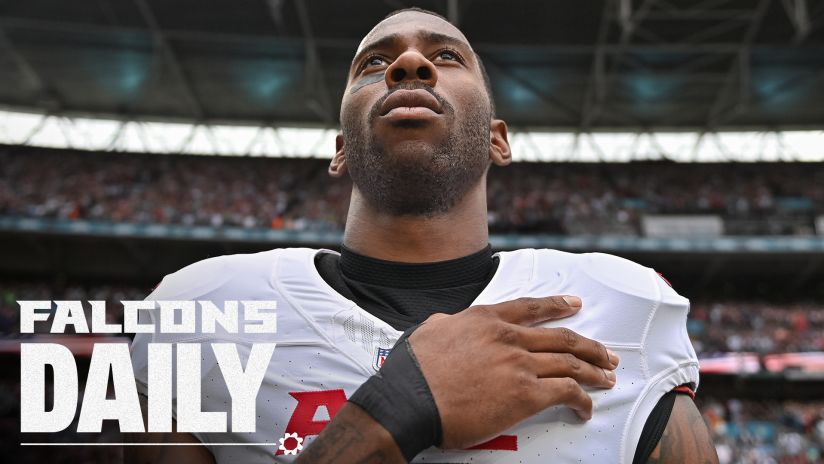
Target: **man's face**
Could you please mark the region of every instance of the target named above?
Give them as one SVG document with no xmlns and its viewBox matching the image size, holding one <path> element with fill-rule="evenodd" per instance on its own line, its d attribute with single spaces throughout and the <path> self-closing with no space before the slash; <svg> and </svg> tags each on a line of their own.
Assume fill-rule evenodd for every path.
<svg viewBox="0 0 824 464">
<path fill-rule="evenodd" d="M 489 162 L 491 106 L 474 53 L 464 35 L 449 23 L 435 16 L 417 12 L 403 12 L 379 23 L 363 40 L 353 61 L 342 103 L 341 122 L 346 165 L 356 187 L 373 209 L 393 215 L 436 215 L 447 211 L 483 179 Z"/>
</svg>

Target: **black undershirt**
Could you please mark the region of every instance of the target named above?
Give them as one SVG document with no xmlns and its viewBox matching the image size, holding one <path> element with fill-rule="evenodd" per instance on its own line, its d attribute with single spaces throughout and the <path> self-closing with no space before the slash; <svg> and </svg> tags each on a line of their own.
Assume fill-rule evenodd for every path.
<svg viewBox="0 0 824 464">
<path fill-rule="evenodd" d="M 492 256 L 491 246 L 471 255 L 452 260 L 433 263 L 415 264 L 391 262 L 360 255 L 342 246 L 340 256 L 329 253 L 318 253 L 315 259 L 316 266 L 321 276 L 330 286 L 365 310 L 391 325 L 395 330 L 403 331 L 423 321 L 435 313 L 454 314 L 468 307 L 488 284 L 498 266 L 498 258 Z"/>
<path fill-rule="evenodd" d="M 315 258 L 315 265 L 320 275 L 334 290 L 399 331 L 404 331 L 435 313 L 454 314 L 470 306 L 493 277 L 500 261 L 493 256 L 489 245 L 482 250 L 462 258 L 432 263 L 400 263 L 381 260 L 358 254 L 342 245 L 340 256 L 330 253 L 318 253 Z M 663 397 L 655 407 L 645 423 L 637 448 L 633 464 L 644 464 L 662 436 L 673 407 L 675 394 L 671 392 Z"/>
</svg>

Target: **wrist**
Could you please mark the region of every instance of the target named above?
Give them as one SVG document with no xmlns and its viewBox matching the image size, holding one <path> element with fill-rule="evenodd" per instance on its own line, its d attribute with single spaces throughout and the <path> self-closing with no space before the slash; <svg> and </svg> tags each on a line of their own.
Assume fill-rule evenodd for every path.
<svg viewBox="0 0 824 464">
<path fill-rule="evenodd" d="M 403 337 L 395 346 L 379 372 L 370 378 L 350 397 L 349 402 L 356 404 L 384 428 L 392 437 L 406 460 L 410 461 L 420 452 L 427 448 L 440 445 L 442 438 L 442 429 L 440 415 L 433 396 L 418 364 L 407 338 Z"/>
</svg>

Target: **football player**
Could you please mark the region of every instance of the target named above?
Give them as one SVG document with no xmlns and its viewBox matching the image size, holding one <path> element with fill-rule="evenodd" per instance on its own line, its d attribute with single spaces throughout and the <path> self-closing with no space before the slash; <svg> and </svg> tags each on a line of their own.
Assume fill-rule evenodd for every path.
<svg viewBox="0 0 824 464">
<path fill-rule="evenodd" d="M 329 170 L 332 177 L 351 176 L 353 189 L 341 250 L 286 249 L 205 259 L 166 277 L 148 300 L 277 300 L 277 334 L 259 334 L 137 334 L 133 354 L 140 389 L 147 394 L 145 346 L 152 341 L 209 343 L 229 340 L 240 345 L 241 361 L 253 342 L 278 343 L 257 398 L 256 432 L 141 434 L 136 440 L 200 444 L 204 446 L 135 447 L 125 455 L 133 462 L 302 462 L 306 463 L 407 462 L 425 463 L 664 462 L 718 462 L 708 431 L 690 396 L 698 383 L 698 362 L 685 330 L 689 303 L 652 270 L 609 254 L 570 254 L 545 248 L 493 253 L 488 243 L 486 175 L 491 165 L 506 166 L 511 160 L 506 123 L 496 117 L 489 81 L 480 59 L 462 32 L 439 15 L 414 8 L 393 13 L 366 34 L 352 61 L 341 107 L 341 131 Z M 205 349 L 201 368 L 204 409 L 229 412 L 232 403 L 213 356 Z"/>
</svg>

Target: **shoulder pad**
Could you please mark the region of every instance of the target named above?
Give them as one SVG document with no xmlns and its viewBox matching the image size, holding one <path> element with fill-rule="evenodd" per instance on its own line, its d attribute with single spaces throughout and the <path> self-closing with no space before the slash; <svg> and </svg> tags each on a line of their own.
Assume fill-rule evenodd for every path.
<svg viewBox="0 0 824 464">
<path fill-rule="evenodd" d="M 626 293 L 649 299 L 658 300 L 661 296 L 657 280 L 661 280 L 652 269 L 618 256 L 601 253 L 587 253 L 579 255 L 579 269 L 604 285 Z"/>
<path fill-rule="evenodd" d="M 280 250 L 276 249 L 258 253 L 226 255 L 205 259 L 189 265 L 171 274 L 166 275 L 162 281 L 146 299 L 151 300 L 191 300 L 200 298 L 222 287 L 229 282 L 234 281 L 241 283 L 245 281 L 244 276 L 248 275 L 253 279 L 257 279 L 269 277 L 266 272 L 261 273 L 261 266 L 271 266 Z"/>
</svg>

